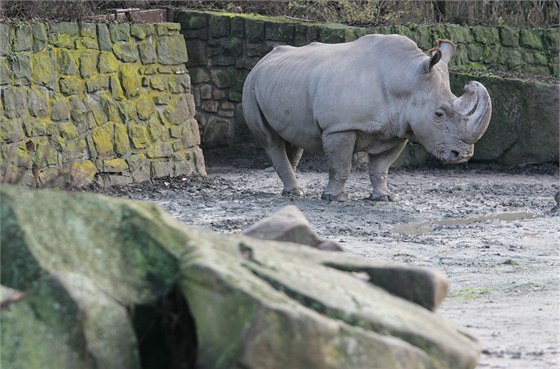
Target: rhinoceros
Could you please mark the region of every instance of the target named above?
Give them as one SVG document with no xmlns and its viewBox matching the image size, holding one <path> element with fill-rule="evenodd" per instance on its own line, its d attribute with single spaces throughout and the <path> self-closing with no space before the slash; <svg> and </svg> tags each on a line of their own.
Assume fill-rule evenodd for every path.
<svg viewBox="0 0 560 369">
<path fill-rule="evenodd" d="M 408 139 L 415 138 L 429 152 L 445 163 L 464 163 L 473 155 L 474 144 L 488 128 L 492 110 L 491 99 L 485 87 L 477 81 L 469 81 L 462 96 L 457 98 L 450 90 L 448 63 L 455 50 L 455 45 L 450 40 L 437 40 L 437 46 L 425 53 L 409 38 L 398 35 L 366 35 L 354 41 L 340 44 L 326 44 L 315 42 L 302 47 L 278 46 L 259 61 L 248 75 L 243 88 L 242 103 L 245 120 L 257 141 L 263 143 L 274 168 L 283 183 L 283 195 L 303 196 L 304 192 L 297 182 L 295 170 L 304 150 L 326 154 L 329 171 L 329 180 L 321 198 L 331 201 L 347 201 L 345 185 L 351 171 L 353 153 L 367 152 L 369 161 L 369 175 L 373 189 L 369 200 L 393 201 L 397 198 L 387 188 L 388 169 L 404 148 Z"/>
</svg>

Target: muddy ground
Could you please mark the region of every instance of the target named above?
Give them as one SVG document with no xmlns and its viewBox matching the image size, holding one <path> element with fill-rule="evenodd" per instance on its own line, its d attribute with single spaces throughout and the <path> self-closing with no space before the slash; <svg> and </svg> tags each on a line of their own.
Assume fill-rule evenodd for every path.
<svg viewBox="0 0 560 369">
<path fill-rule="evenodd" d="M 366 171 L 354 171 L 348 183 L 349 202 L 343 203 L 329 203 L 319 199 L 327 178 L 326 173 L 313 170 L 313 165 L 305 165 L 298 177 L 306 192 L 305 198 L 280 197 L 281 184 L 274 171 L 261 165 L 249 165 L 251 160 L 224 164 L 223 160 L 207 160 L 208 178 L 181 178 L 160 180 L 145 184 L 103 190 L 112 195 L 152 201 L 166 209 L 186 224 L 209 228 L 223 234 L 241 232 L 257 221 L 288 204 L 294 204 L 303 212 L 321 236 L 341 242 L 347 252 L 370 258 L 400 262 L 437 269 L 446 273 L 450 281 L 450 293 L 438 312 L 466 329 L 482 342 L 483 349 L 478 368 L 507 369 L 525 368 L 540 369 L 560 367 L 560 260 L 559 256 L 560 217 L 549 212 L 555 206 L 554 195 L 560 188 L 557 165 L 543 165 L 509 169 L 485 165 L 438 166 L 390 170 L 390 189 L 400 195 L 400 201 L 393 203 L 376 203 L 364 200 L 369 194 L 369 180 Z"/>
</svg>

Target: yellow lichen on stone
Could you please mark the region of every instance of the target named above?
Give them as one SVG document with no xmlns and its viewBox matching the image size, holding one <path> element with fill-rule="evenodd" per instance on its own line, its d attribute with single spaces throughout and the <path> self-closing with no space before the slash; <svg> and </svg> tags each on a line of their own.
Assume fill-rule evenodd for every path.
<svg viewBox="0 0 560 369">
<path fill-rule="evenodd" d="M 75 162 L 72 164 L 71 175 L 71 180 L 73 185 L 77 187 L 82 187 L 88 185 L 92 182 L 94 178 L 97 173 L 97 169 L 92 161 L 88 160 L 79 162 Z"/>
<path fill-rule="evenodd" d="M 127 154 L 130 150 L 130 146 L 128 134 L 126 126 L 123 124 L 115 124 L 114 129 L 114 150 L 118 155 L 123 156 Z"/>
<path fill-rule="evenodd" d="M 133 64 L 125 64 L 120 67 L 120 81 L 125 93 L 125 96 L 128 98 L 134 97 L 138 95 L 140 91 L 140 79 L 138 73 L 138 67 Z"/>
<path fill-rule="evenodd" d="M 109 122 L 101 126 L 95 127 L 92 131 L 92 138 L 97 155 L 100 158 L 106 158 L 114 156 L 112 137 L 113 135 L 113 122 Z"/>
</svg>

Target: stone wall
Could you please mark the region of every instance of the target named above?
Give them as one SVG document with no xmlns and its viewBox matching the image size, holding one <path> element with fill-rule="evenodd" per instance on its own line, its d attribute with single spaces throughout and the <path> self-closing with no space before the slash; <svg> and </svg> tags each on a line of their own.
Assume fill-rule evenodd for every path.
<svg viewBox="0 0 560 369">
<path fill-rule="evenodd" d="M 102 185 L 130 183 L 171 175 L 205 174 L 193 96 L 190 91 L 190 77 L 186 69 L 187 53 L 184 39 L 180 33 L 180 25 L 175 23 L 143 24 L 117 23 L 22 23 L 0 24 L 0 152 L 2 175 L 14 177 L 21 183 L 29 185 L 41 185 L 62 177 L 68 179 L 75 185 L 85 185 L 95 179 Z"/>
<path fill-rule="evenodd" d="M 176 21 L 181 24 L 182 32 L 186 39 L 190 58 L 188 64 L 202 137 L 202 145 L 209 149 L 221 147 L 236 146 L 242 149 L 254 140 L 244 123 L 241 108 L 241 94 L 244 81 L 252 67 L 275 46 L 283 44 L 304 45 L 314 41 L 333 43 L 350 41 L 369 33 L 394 33 L 403 34 L 413 39 L 423 51 L 432 48 L 437 38 L 448 38 L 457 43 L 458 48 L 450 68 L 461 66 L 480 72 L 473 79 L 486 78 L 489 69 L 559 76 L 559 47 L 560 33 L 558 29 L 526 30 L 507 28 L 463 27 L 455 25 L 421 26 L 387 26 L 371 28 L 360 28 L 334 24 L 298 23 L 290 20 L 233 14 L 191 11 L 185 10 L 176 13 Z M 475 154 L 475 160 L 502 162 L 506 164 L 514 164 L 534 160 L 541 161 L 558 160 L 558 88 L 554 86 L 491 78 L 487 82 L 492 84 L 489 88 L 494 99 L 494 117 L 489 130 L 481 143 L 484 147 Z M 553 141 L 551 145 L 543 146 L 537 141 L 520 134 L 524 139 L 523 146 L 530 149 L 538 148 L 542 153 L 527 155 L 522 150 L 516 155 L 503 156 L 508 150 L 504 150 L 498 154 L 490 152 L 495 143 L 503 138 L 494 134 L 503 133 L 511 123 L 514 127 L 508 135 L 509 138 L 521 131 L 556 133 L 547 143 Z M 428 157 L 419 146 L 411 144 L 409 148 L 410 154 L 403 154 L 399 163 L 421 163 Z M 462 73 L 452 73 L 452 89 L 457 94 L 462 94 L 464 79 Z M 539 91 L 539 98 L 545 97 L 549 108 L 537 118 L 531 112 L 540 110 L 538 102 L 530 91 Z M 510 89 L 516 92 L 515 96 L 507 96 Z M 523 86 L 533 86 L 526 92 L 522 91 Z M 510 147 L 516 146 L 516 142 L 509 142 Z M 499 126 L 499 130 L 492 129 Z"/>
</svg>

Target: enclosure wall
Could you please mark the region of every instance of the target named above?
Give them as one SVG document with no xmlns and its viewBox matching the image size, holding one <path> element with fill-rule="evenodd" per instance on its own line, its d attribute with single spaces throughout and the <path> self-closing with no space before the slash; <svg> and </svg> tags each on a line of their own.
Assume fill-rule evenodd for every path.
<svg viewBox="0 0 560 369">
<path fill-rule="evenodd" d="M 190 88 L 190 77 L 186 70 L 187 52 L 184 39 L 180 33 L 180 25 L 175 23 L 144 24 L 116 23 L 27 23 L 0 24 L 0 148 L 2 175 L 24 184 L 41 185 L 62 179 L 75 185 L 83 185 L 95 180 L 102 185 L 119 184 L 144 181 L 152 178 L 173 175 L 205 174 L 194 101 Z"/>
</svg>

